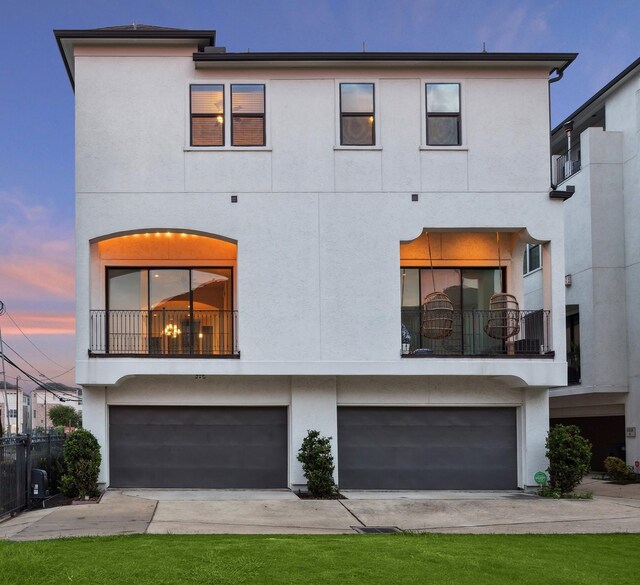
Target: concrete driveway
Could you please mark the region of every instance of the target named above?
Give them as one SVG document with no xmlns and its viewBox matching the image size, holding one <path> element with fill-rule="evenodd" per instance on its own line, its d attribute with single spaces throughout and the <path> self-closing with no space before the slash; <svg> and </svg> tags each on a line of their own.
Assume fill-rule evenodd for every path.
<svg viewBox="0 0 640 585">
<path fill-rule="evenodd" d="M 365 527 L 396 527 L 402 530 L 423 532 L 460 533 L 579 533 L 640 532 L 640 484 L 620 486 L 597 480 L 586 480 L 582 486 L 596 494 L 593 500 L 550 500 L 519 492 L 344 492 L 348 499 L 325 501 L 301 500 L 287 490 L 260 491 L 224 490 L 109 490 L 99 503 L 30 511 L 0 524 L 0 538 L 15 540 L 36 540 L 70 536 L 105 535 L 142 533 L 164 534 L 352 534 Z"/>
</svg>

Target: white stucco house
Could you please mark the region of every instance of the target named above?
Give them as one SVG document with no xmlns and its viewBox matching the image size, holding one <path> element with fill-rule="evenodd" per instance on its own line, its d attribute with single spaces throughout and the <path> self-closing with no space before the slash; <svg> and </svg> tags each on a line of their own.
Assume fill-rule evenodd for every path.
<svg viewBox="0 0 640 585">
<path fill-rule="evenodd" d="M 548 425 L 548 389 L 566 384 L 563 200 L 550 197 L 548 84 L 574 60 L 574 54 L 456 53 L 233 53 L 215 45 L 215 32 L 135 26 L 87 30 L 54 31 L 76 96 L 77 380 L 84 388 L 84 425 L 95 433 L 103 447 L 102 481 L 112 486 L 170 487 L 295 488 L 306 483 L 295 455 L 309 428 L 332 437 L 338 483 L 344 489 L 509 489 L 534 485 L 533 474 L 546 467 L 544 440 Z M 525 310 L 522 258 L 527 243 L 540 243 L 543 260 L 542 310 Z M 424 298 L 434 291 L 447 295 L 446 319 L 434 307 L 422 314 Z M 509 293 L 510 312 L 496 312 L 492 295 Z"/>
<path fill-rule="evenodd" d="M 577 424 L 593 444 L 592 468 L 603 469 L 604 458 L 613 455 L 626 459 L 628 466 L 640 460 L 640 346 L 637 340 L 640 335 L 640 204 L 640 162 L 638 158 L 640 122 L 640 60 L 637 60 L 578 108 L 552 131 L 552 152 L 554 180 L 562 190 L 572 185 L 576 194 L 565 203 L 566 324 L 570 386 L 551 390 L 550 413 L 552 422 Z M 541 306 L 541 276 L 534 270 L 525 277 L 526 296 L 530 306 Z"/>
</svg>

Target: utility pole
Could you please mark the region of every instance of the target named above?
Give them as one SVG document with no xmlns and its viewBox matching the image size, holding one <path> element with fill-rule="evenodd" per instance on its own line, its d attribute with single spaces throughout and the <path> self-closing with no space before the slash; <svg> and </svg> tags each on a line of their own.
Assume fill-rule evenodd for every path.
<svg viewBox="0 0 640 585">
<path fill-rule="evenodd" d="M 9 416 L 8 401 L 6 379 L 5 363 L 4 354 L 4 348 L 2 340 L 1 325 L 0 327 L 0 352 L 2 355 L 2 366 L 3 388 L 4 401 L 6 425 L 5 428 L 7 431 L 7 433 L 10 433 L 9 426 Z M 4 303 L 0 300 L 0 316 L 4 314 L 6 309 Z"/>
<path fill-rule="evenodd" d="M 18 374 L 16 377 L 16 436 L 18 436 L 19 432 L 19 418 L 20 402 L 19 398 L 20 394 L 19 385 L 19 381 L 21 378 Z"/>
</svg>

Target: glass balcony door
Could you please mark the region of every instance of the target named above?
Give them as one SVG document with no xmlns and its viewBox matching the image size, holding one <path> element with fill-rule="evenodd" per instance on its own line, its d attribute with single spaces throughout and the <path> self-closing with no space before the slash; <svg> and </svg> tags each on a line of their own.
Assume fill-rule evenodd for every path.
<svg viewBox="0 0 640 585">
<path fill-rule="evenodd" d="M 500 270 L 495 268 L 435 268 L 401 268 L 402 286 L 402 322 L 409 331 L 412 337 L 410 351 L 421 348 L 431 349 L 435 353 L 441 355 L 476 355 L 486 353 L 502 353 L 501 342 L 491 339 L 485 332 L 486 314 L 491 296 L 496 292 L 500 292 Z M 421 335 L 421 305 L 425 297 L 431 292 L 444 292 L 452 302 L 454 309 L 452 334 L 444 339 L 430 339 Z"/>
<path fill-rule="evenodd" d="M 167 355 L 200 354 L 231 354 L 234 350 L 234 318 L 231 268 L 201 268 L 172 267 L 168 268 L 107 268 L 107 353 Z"/>
<path fill-rule="evenodd" d="M 191 321 L 191 300 L 190 271 L 186 269 L 152 269 L 149 274 L 150 322 L 151 338 L 150 353 L 159 354 L 179 354 L 190 353 Z"/>
</svg>

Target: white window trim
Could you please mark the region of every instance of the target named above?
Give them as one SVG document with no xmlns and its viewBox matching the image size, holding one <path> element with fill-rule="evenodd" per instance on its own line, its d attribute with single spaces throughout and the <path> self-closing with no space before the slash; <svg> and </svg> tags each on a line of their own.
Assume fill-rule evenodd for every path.
<svg viewBox="0 0 640 585">
<path fill-rule="evenodd" d="M 434 78 L 421 78 L 421 128 L 420 151 L 468 151 L 466 127 L 466 98 L 465 85 L 466 79 L 458 78 Z M 444 145 L 427 145 L 427 122 L 426 99 L 426 85 L 428 84 L 449 83 L 455 83 L 459 85 L 460 89 L 460 144 L 448 146 Z"/>
<path fill-rule="evenodd" d="M 468 146 L 457 145 L 447 146 L 439 145 L 441 146 L 425 145 L 421 145 L 419 148 L 420 151 L 469 151 Z"/>
<path fill-rule="evenodd" d="M 382 150 L 380 139 L 380 78 L 359 78 L 357 77 L 339 78 L 334 79 L 334 103 L 335 137 L 334 150 Z M 373 84 L 374 88 L 374 133 L 375 145 L 341 145 L 341 120 L 340 97 L 340 83 L 366 83 Z"/>
<path fill-rule="evenodd" d="M 343 150 L 360 150 L 379 151 L 383 150 L 382 146 L 376 145 L 336 145 L 332 148 L 336 151 Z"/>
<path fill-rule="evenodd" d="M 271 142 L 271 123 L 270 119 L 271 109 L 271 94 L 269 82 L 263 79 L 214 78 L 210 79 L 203 79 L 189 80 L 186 85 L 185 116 L 186 122 L 183 152 L 195 152 L 199 151 L 214 152 L 272 151 Z M 265 146 L 231 146 L 231 88 L 232 84 L 244 84 L 249 85 L 256 84 L 265 86 Z M 191 136 L 191 92 L 189 88 L 193 85 L 224 85 L 224 105 L 225 127 L 224 146 L 192 146 L 190 142 Z"/>
</svg>

